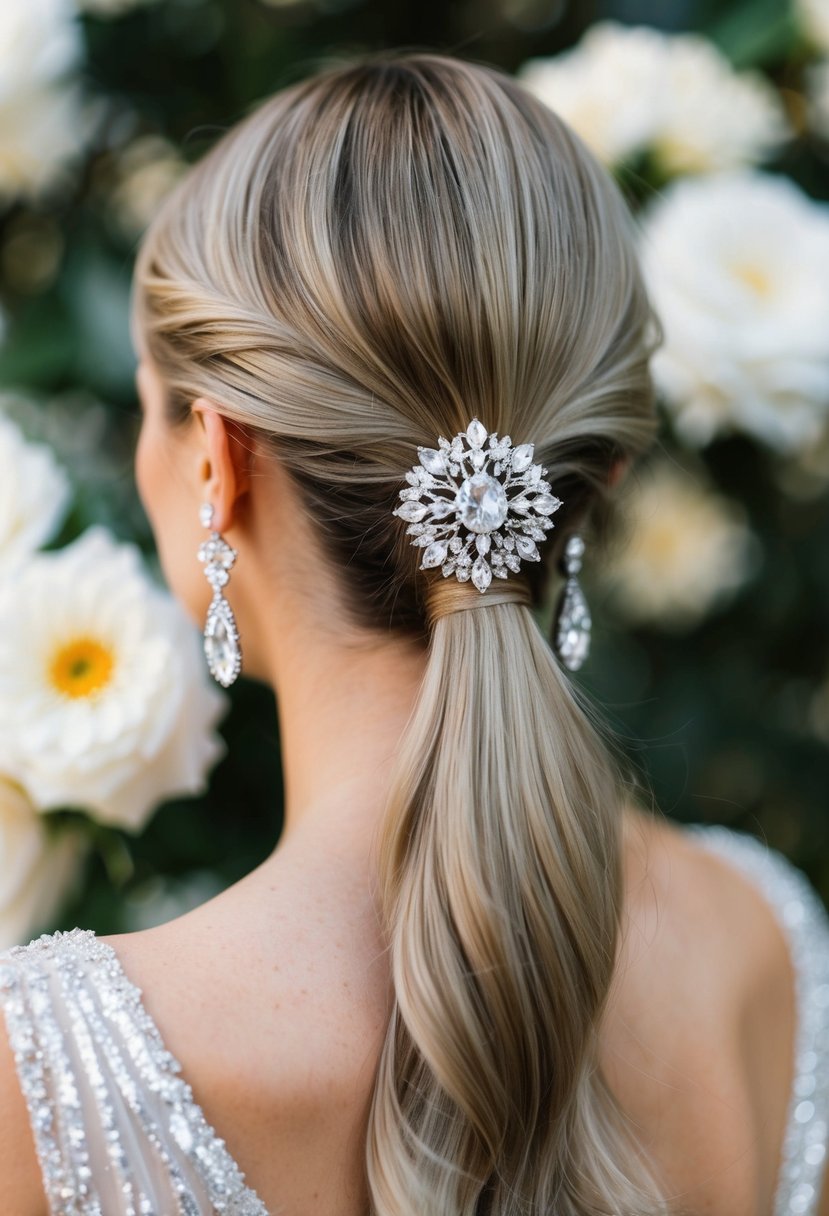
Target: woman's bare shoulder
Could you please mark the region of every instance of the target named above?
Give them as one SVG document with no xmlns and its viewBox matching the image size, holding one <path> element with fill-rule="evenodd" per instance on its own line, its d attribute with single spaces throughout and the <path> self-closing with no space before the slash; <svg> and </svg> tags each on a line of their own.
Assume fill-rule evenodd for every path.
<svg viewBox="0 0 829 1216">
<path fill-rule="evenodd" d="M 750 879 L 669 820 L 633 810 L 625 819 L 625 907 L 617 970 L 603 1029 L 602 1066 L 609 1083 L 661 1167 L 673 1195 L 691 1213 L 768 1212 L 777 1174 L 793 1071 L 794 977 L 786 940 L 774 911 Z"/>
<path fill-rule="evenodd" d="M 0 1130 L 0 1210 L 22 1216 L 46 1216 L 49 1206 L 44 1190 L 39 1163 L 31 1130 L 29 1112 L 20 1085 L 20 1078 L 4 1020 L 0 1014 Z"/>
</svg>

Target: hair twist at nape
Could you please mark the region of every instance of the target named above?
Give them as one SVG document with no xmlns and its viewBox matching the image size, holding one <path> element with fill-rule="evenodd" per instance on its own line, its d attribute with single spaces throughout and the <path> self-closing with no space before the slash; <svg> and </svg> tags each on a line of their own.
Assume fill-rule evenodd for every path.
<svg viewBox="0 0 829 1216">
<path fill-rule="evenodd" d="M 516 577 L 506 580 L 504 585 L 491 585 L 482 596 L 467 583 L 461 583 L 451 579 L 435 579 L 428 593 L 426 603 L 426 615 L 430 628 L 451 613 L 512 603 L 521 604 L 528 608 L 533 606 L 533 593 L 526 579 Z"/>
<path fill-rule="evenodd" d="M 597 1066 L 599 1028 L 614 971 L 622 902 L 621 813 L 626 792 L 638 782 L 611 730 L 559 664 L 526 603 L 491 603 L 486 610 L 450 611 L 450 590 L 425 577 L 392 508 L 415 447 L 458 432 L 474 413 L 488 429 L 533 443 L 565 505 L 541 557 L 523 573 L 534 606 L 541 606 L 560 545 L 574 529 L 602 524 L 610 463 L 648 450 L 658 430 L 648 360 L 662 333 L 642 284 L 631 215 L 613 179 L 563 121 L 496 68 L 425 52 L 390 52 L 331 65 L 269 97 L 227 132 L 175 186 L 143 237 L 135 272 L 135 318 L 168 388 L 170 421 L 186 426 L 191 400 L 204 394 L 267 442 L 293 480 L 355 626 L 420 638 L 428 651 L 424 678 L 396 764 L 379 841 L 379 893 L 396 996 L 377 1068 L 365 1142 L 367 1179 L 374 1216 L 654 1215 L 669 1212 L 657 1175 Z"/>
</svg>

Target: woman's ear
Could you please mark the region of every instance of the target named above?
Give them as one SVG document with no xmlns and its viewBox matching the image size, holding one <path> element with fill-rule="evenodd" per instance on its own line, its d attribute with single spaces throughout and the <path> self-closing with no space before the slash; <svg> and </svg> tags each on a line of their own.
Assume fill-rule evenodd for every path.
<svg viewBox="0 0 829 1216">
<path fill-rule="evenodd" d="M 239 498 L 249 489 L 249 472 L 250 448 L 245 439 L 244 429 L 219 411 L 209 399 L 199 397 L 191 406 L 199 432 L 199 441 L 197 477 L 203 501 L 211 502 L 214 509 L 212 528 L 221 533 L 231 528 L 238 513 Z"/>
</svg>

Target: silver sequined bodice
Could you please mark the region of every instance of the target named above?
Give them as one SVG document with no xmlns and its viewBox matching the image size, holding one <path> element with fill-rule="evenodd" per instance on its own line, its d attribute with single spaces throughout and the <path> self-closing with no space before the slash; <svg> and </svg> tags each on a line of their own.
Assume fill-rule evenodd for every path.
<svg viewBox="0 0 829 1216">
<path fill-rule="evenodd" d="M 266 1209 L 193 1098 L 178 1061 L 166 1050 L 159 1031 L 141 1002 L 141 990 L 129 981 L 114 950 L 90 930 L 50 933 L 0 954 L 0 998 L 28 1110 L 52 1216 L 207 1216 L 269 1216 Z M 829 1133 L 829 915 L 803 873 L 781 854 L 748 835 L 713 825 L 686 826 L 700 844 L 714 850 L 752 879 L 774 908 L 789 943 L 797 979 L 796 1062 L 774 1216 L 815 1216 Z"/>
<path fill-rule="evenodd" d="M 242 1173 L 196 1103 L 178 1061 L 165 1048 L 158 1029 L 141 1002 L 141 990 L 128 979 L 114 950 L 90 930 L 78 929 L 45 935 L 0 954 L 0 998 L 30 1117 L 51 1216 L 211 1216 L 215 1211 L 232 1216 L 269 1216 L 264 1203 L 246 1186 Z"/>
</svg>

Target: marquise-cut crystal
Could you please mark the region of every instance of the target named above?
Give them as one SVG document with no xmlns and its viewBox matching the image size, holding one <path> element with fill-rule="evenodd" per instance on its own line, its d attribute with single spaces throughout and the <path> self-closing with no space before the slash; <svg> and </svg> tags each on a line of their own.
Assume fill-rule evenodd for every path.
<svg viewBox="0 0 829 1216">
<path fill-rule="evenodd" d="M 426 514 L 427 509 L 425 505 L 411 500 L 406 500 L 400 507 L 396 508 L 395 513 L 401 518 L 409 522 L 418 522 L 423 519 Z"/>
<path fill-rule="evenodd" d="M 515 546 L 520 556 L 529 560 L 540 560 L 540 555 L 536 545 L 532 538 L 520 534 L 516 534 L 515 539 Z"/>
<path fill-rule="evenodd" d="M 233 683 L 241 667 L 241 653 L 235 619 L 229 604 L 223 597 L 217 597 L 210 604 L 204 635 L 204 650 L 210 670 L 215 679 L 225 687 Z"/>
<path fill-rule="evenodd" d="M 536 511 L 542 514 L 548 515 L 553 513 L 562 505 L 562 501 L 558 498 L 549 494 L 540 494 L 534 500 L 533 505 Z"/>
<path fill-rule="evenodd" d="M 478 419 L 474 418 L 470 423 L 466 432 L 466 436 L 470 444 L 474 448 L 481 448 L 487 437 L 487 431 Z"/>
<path fill-rule="evenodd" d="M 443 452 L 437 449 L 423 448 L 419 448 L 419 457 L 421 465 L 430 473 L 434 475 L 439 476 L 445 472 L 445 461 Z"/>
<path fill-rule="evenodd" d="M 522 472 L 528 468 L 532 461 L 534 446 L 533 444 L 523 444 L 513 449 L 511 465 L 514 472 Z"/>
<path fill-rule="evenodd" d="M 489 585 L 492 579 L 492 572 L 489 565 L 483 557 L 478 557 L 472 566 L 471 577 L 473 582 L 480 592 L 484 592 Z"/>
<path fill-rule="evenodd" d="M 426 568 L 438 566 L 446 559 L 448 551 L 448 543 L 445 541 L 433 541 L 425 550 L 422 560 L 422 567 Z"/>
<path fill-rule="evenodd" d="M 508 508 L 507 500 L 503 485 L 495 478 L 484 472 L 478 472 L 465 480 L 459 488 L 456 498 L 456 504 L 461 520 L 470 531 L 477 533 L 489 532 L 499 527 L 505 520 Z"/>
</svg>

